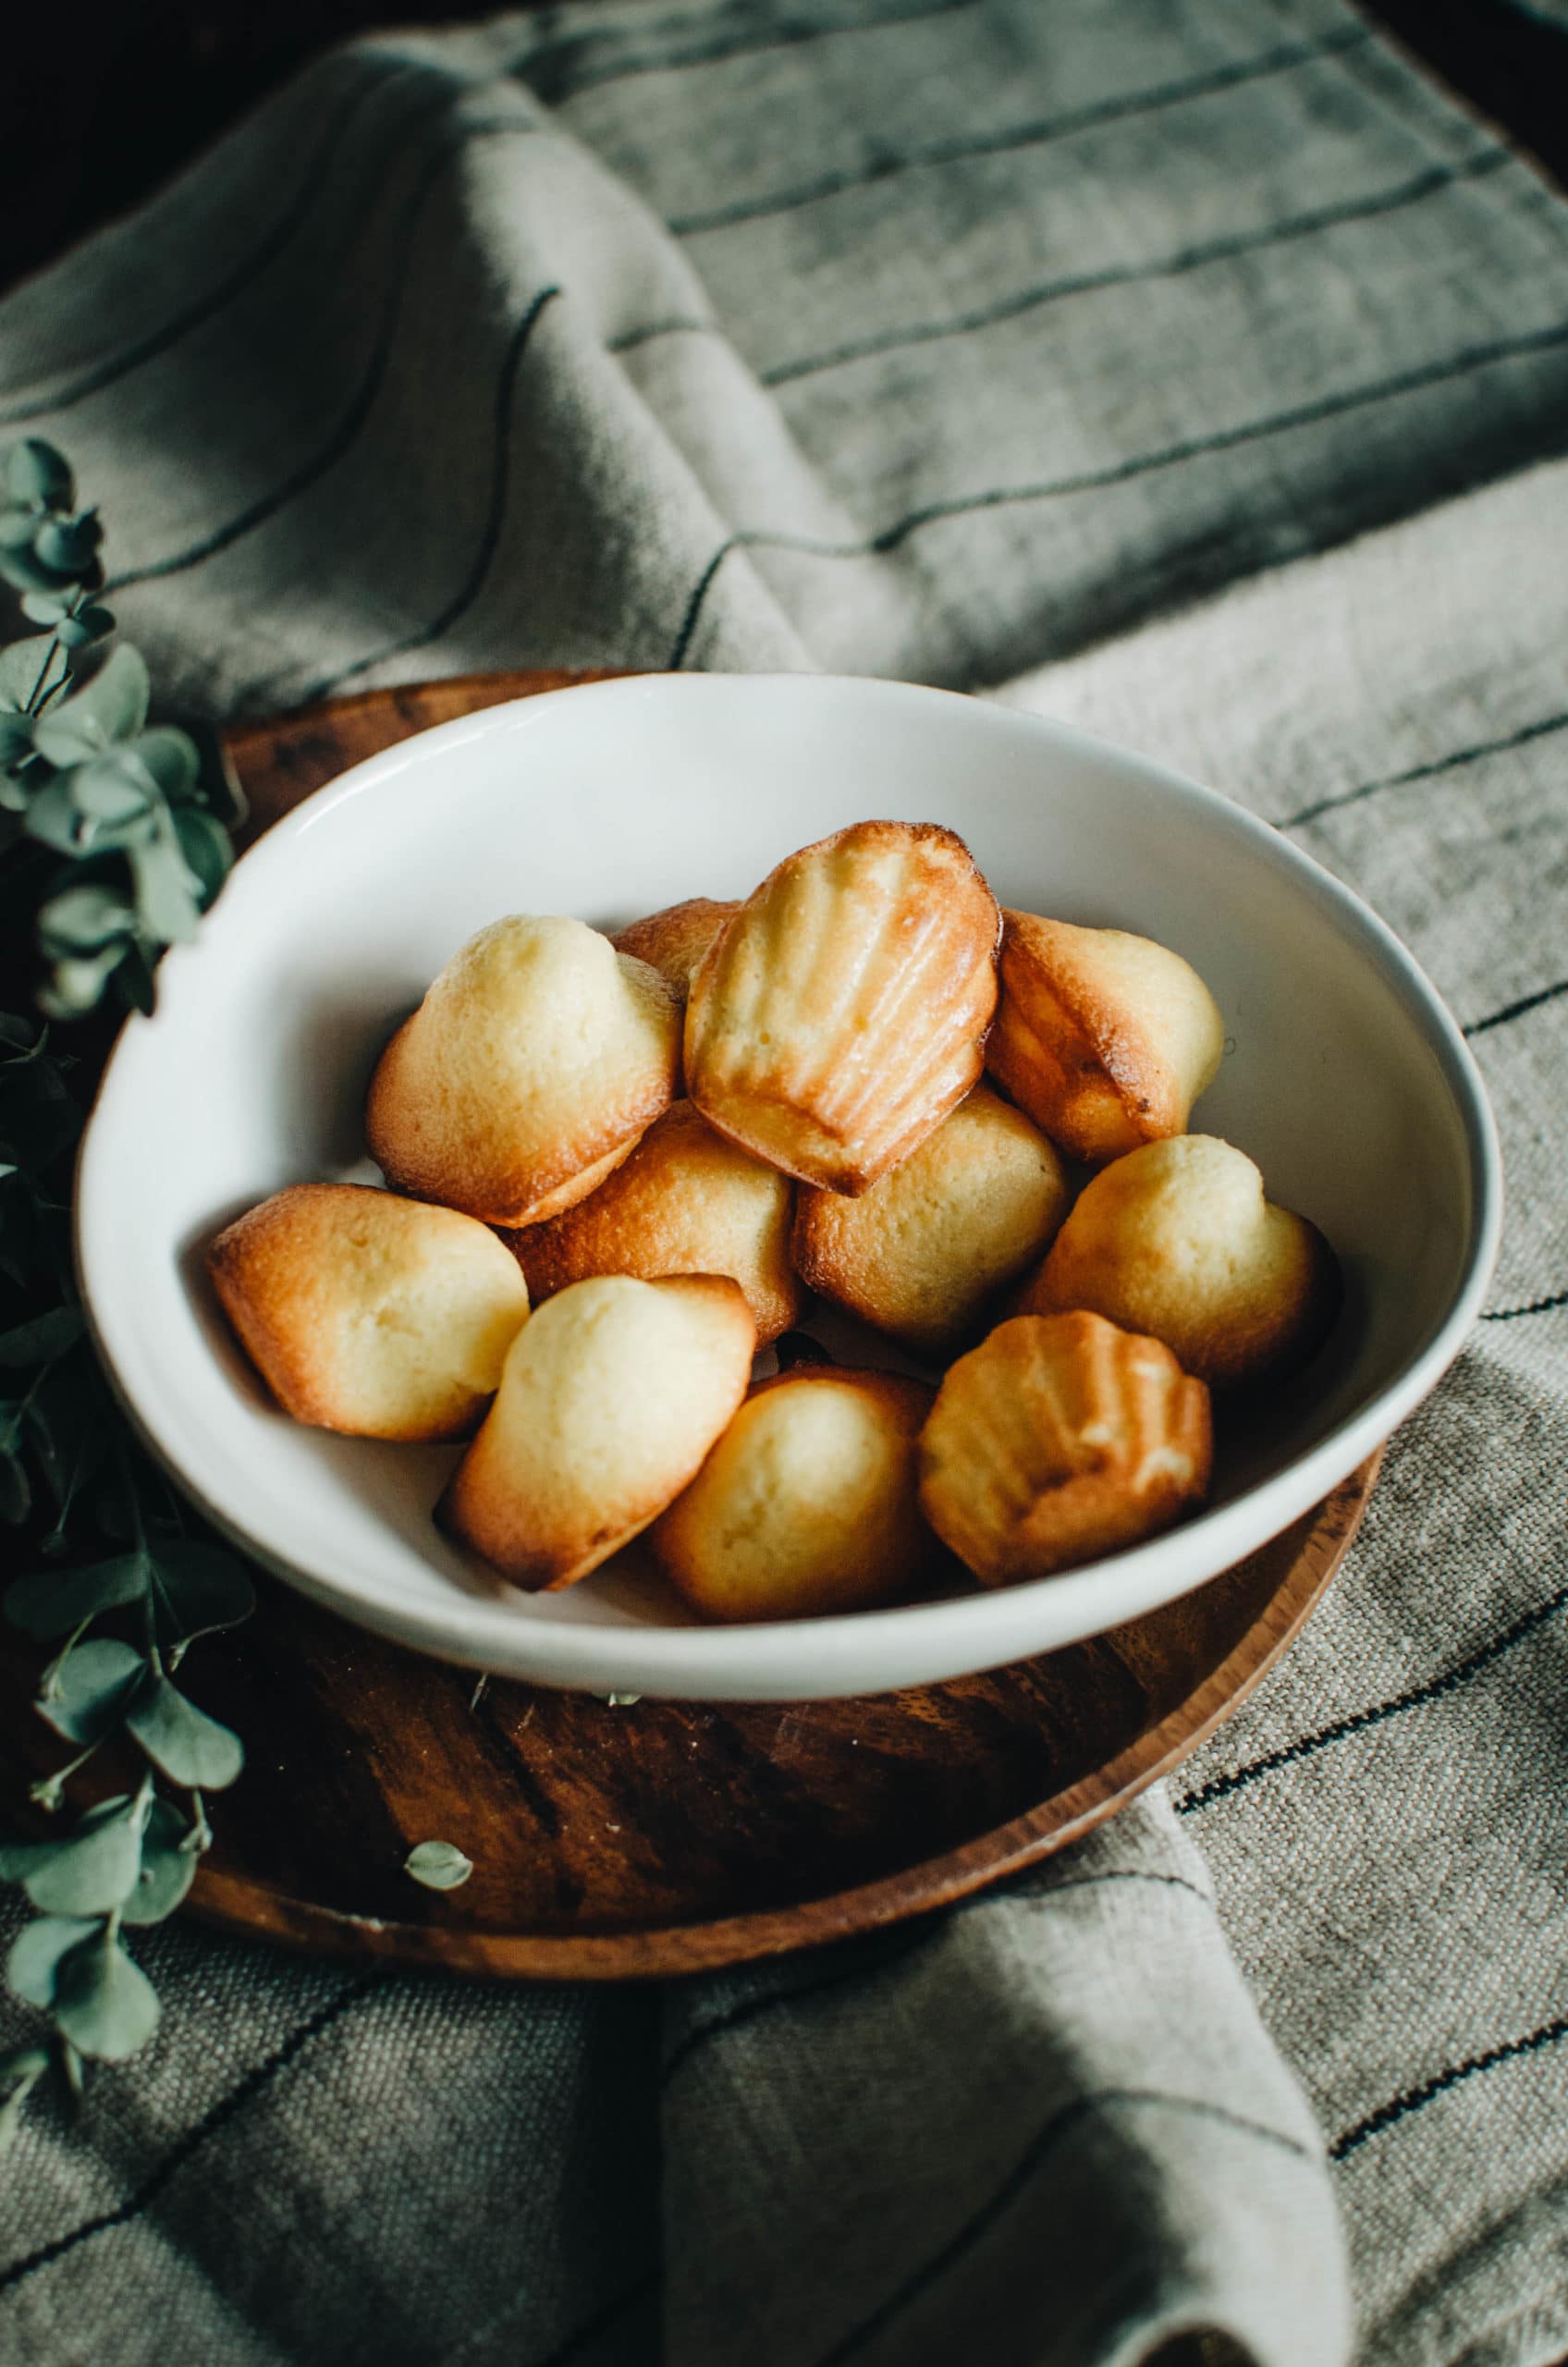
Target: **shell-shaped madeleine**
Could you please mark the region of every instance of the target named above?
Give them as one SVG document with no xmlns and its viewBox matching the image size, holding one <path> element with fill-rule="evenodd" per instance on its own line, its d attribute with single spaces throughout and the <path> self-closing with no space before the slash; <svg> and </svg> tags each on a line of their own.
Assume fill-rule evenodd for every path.
<svg viewBox="0 0 1568 2367">
<path fill-rule="evenodd" d="M 999 1293 L 1035 1264 L 1067 1213 L 1072 1192 L 1060 1153 L 1028 1118 L 981 1084 L 896 1168 L 853 1199 L 804 1185 L 801 1190 L 792 1241 L 796 1268 L 806 1282 L 918 1353 L 944 1356 L 978 1331 Z"/>
<path fill-rule="evenodd" d="M 986 1585 L 1002 1585 L 1044 1576 L 1125 1548 L 1168 1527 L 1204 1499 L 1211 1475 L 1212 1443 L 1208 1391 L 1185 1373 L 1161 1342 L 1125 1332 L 1091 1312 L 1078 1311 L 1048 1317 L 1024 1316 L 1002 1324 L 947 1373 L 921 1440 L 920 1501 L 930 1525 Z"/>
<path fill-rule="evenodd" d="M 805 1295 L 790 1262 L 790 1232 L 796 1189 L 792 1181 L 717 1133 L 685 1099 L 660 1117 L 630 1155 L 591 1196 L 549 1221 L 502 1233 L 522 1268 L 535 1304 L 590 1275 L 620 1273 L 650 1280 L 683 1273 L 727 1274 L 741 1285 L 756 1323 L 759 1343 L 767 1343 L 796 1322 Z"/>
<path fill-rule="evenodd" d="M 649 1532 L 650 1548 L 683 1598 L 710 1617 L 737 1622 L 823 1615 L 874 1607 L 907 1594 L 931 1569 L 940 1551 L 920 1513 L 917 1498 L 917 1439 L 935 1394 L 927 1383 L 890 1373 L 814 1367 L 778 1376 L 756 1386 L 692 1481 Z"/>
<path fill-rule="evenodd" d="M 1088 928 L 1008 910 L 1004 914 L 998 1009 L 986 1052 L 988 1070 L 1042 1130 L 1072 1156 L 1096 1165 L 1185 1129 L 1193 1103 L 1213 1080 L 1223 1051 L 1224 1024 L 1208 987 L 1182 957 L 1152 940 L 1115 929 Z"/>
<path fill-rule="evenodd" d="M 995 1001 L 998 908 L 962 840 L 942 827 L 876 820 L 853 826 L 787 857 L 740 908 L 715 941 L 692 981 L 685 1028 L 686 1090 L 713 1124 L 770 1163 L 826 1189 L 861 1193 L 924 1140 L 977 1080 Z"/>
<path fill-rule="evenodd" d="M 1255 1381 L 1305 1363 L 1328 1335 L 1342 1293 L 1337 1262 L 1324 1237 L 1306 1219 L 1266 1200 L 1263 1174 L 1245 1154 L 1214 1136 L 1186 1135 L 1146 1145 L 1108 1166 L 1085 1186 L 1023 1302 L 1027 1312 L 1089 1306 L 1112 1321 L 1163 1340 L 1185 1367 L 1219 1390 Z"/>
<path fill-rule="evenodd" d="M 739 1286 L 727 1278 L 682 1277 L 653 1282 L 613 1276 L 590 1279 L 563 1291 L 533 1315 L 508 1356 L 495 1404 L 447 1489 L 437 1515 L 443 1525 L 516 1584 L 533 1589 L 557 1589 L 579 1580 L 646 1527 L 692 1479 L 746 1395 L 756 1331 Z"/>
<path fill-rule="evenodd" d="M 696 897 L 662 909 L 628 926 L 610 939 L 617 950 L 641 960 L 660 973 L 685 1001 L 693 975 L 721 929 L 739 908 L 738 902 Z"/>
<path fill-rule="evenodd" d="M 673 988 L 649 965 L 616 952 L 607 939 L 573 918 L 513 915 L 489 925 L 459 950 L 388 1045 L 373 1077 L 366 1110 L 368 1147 L 395 1188 L 504 1226 L 538 1221 L 585 1196 L 613 1169 L 673 1098 L 679 1077 L 680 1009 Z"/>
<path fill-rule="evenodd" d="M 279 1404 L 297 1420 L 340 1432 L 398 1441 L 450 1440 L 471 1434 L 498 1385 L 508 1349 L 529 1314 L 525 1280 L 489 1228 L 456 1211 L 351 1184 L 305 1184 L 287 1187 L 228 1225 L 211 1245 L 206 1259 L 215 1291 L 239 1339 Z"/>
</svg>

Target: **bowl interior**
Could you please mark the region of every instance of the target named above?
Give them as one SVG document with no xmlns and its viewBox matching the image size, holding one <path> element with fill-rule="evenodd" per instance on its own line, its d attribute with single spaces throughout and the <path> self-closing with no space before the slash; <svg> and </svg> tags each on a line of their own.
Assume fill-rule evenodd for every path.
<svg viewBox="0 0 1568 2367">
<path fill-rule="evenodd" d="M 343 1441 L 295 1426 L 272 1410 L 217 1317 L 201 1275 L 202 1246 L 236 1212 L 297 1178 L 363 1177 L 362 1091 L 378 1049 L 456 947 L 506 911 L 569 912 L 606 929 L 687 895 L 742 896 L 790 849 L 867 816 L 945 822 L 963 835 L 1002 902 L 1151 935 L 1190 958 L 1217 995 L 1229 1033 L 1222 1072 L 1193 1119 L 1257 1159 L 1272 1196 L 1315 1219 L 1343 1261 L 1348 1302 L 1335 1337 L 1308 1376 L 1234 1419 L 1219 1471 L 1218 1503 L 1236 1513 L 1308 1457 L 1325 1486 L 1375 1442 L 1366 1418 L 1413 1374 L 1480 1283 L 1484 1134 L 1461 1048 L 1406 957 L 1326 875 L 1235 808 L 1148 763 L 1060 728 L 944 694 L 864 681 L 704 677 L 625 681 L 495 709 L 390 750 L 300 810 L 240 865 L 199 942 L 165 963 L 157 1017 L 128 1027 L 90 1130 L 79 1208 L 84 1288 L 102 1344 L 133 1412 L 200 1498 L 263 1554 L 334 1600 L 460 1656 L 497 1662 L 496 1621 L 524 1628 L 663 1628 L 688 1624 L 634 1552 L 562 1596 L 520 1599 L 438 1536 L 428 1516 L 453 1453 Z M 1086 1572 L 1018 1591 L 1049 1599 L 1023 1646 L 974 1650 L 970 1666 L 1090 1632 L 1207 1576 L 1303 1507 L 1272 1501 L 1256 1531 L 1207 1518 L 1104 1569 L 1166 1556 L 1129 1591 Z M 757 1645 L 758 1631 L 698 1631 L 689 1644 L 718 1663 Z M 1322 1450 L 1343 1441 L 1342 1468 L 1329 1468 Z M 911 1681 L 895 1653 L 884 1682 Z M 876 1614 L 878 1629 L 927 1613 Z"/>
</svg>

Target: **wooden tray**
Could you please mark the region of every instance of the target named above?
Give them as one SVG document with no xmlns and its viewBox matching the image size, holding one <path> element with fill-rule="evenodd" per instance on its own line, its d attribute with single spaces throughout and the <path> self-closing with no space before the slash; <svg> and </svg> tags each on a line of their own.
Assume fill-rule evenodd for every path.
<svg viewBox="0 0 1568 2367">
<path fill-rule="evenodd" d="M 606 1702 L 447 1668 L 358 1630 L 268 1581 L 254 1622 L 198 1647 L 197 1698 L 246 1737 L 247 1772 L 215 1806 L 216 1844 L 193 1886 L 190 1911 L 230 1928 L 326 1952 L 432 1964 L 503 1978 L 604 1979 L 684 1973 L 846 1936 L 952 1900 L 1073 1840 L 1174 1767 L 1229 1714 L 1287 1646 L 1345 1556 L 1377 1474 L 1374 1457 L 1281 1538 L 1192 1596 L 1099 1638 L 1000 1671 L 945 1685 L 847 1702 L 753 1705 Z M 230 736 L 230 754 L 252 804 L 251 837 L 349 764 L 434 722 L 586 677 L 494 675 L 364 695 Z M 25 1709 L 33 1673 L 13 1653 L 0 1677 L 0 1758 L 35 1772 L 58 1761 L 59 1744 Z M 455 1842 L 475 1861 L 472 1881 L 452 1894 L 423 1891 L 400 1870 L 410 1846 L 430 1837 Z"/>
</svg>

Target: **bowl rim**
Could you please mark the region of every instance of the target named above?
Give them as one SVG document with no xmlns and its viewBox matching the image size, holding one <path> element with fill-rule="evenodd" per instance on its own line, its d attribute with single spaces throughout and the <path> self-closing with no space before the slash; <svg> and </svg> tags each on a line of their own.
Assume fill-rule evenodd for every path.
<svg viewBox="0 0 1568 2367">
<path fill-rule="evenodd" d="M 507 701 L 418 731 L 346 769 L 271 827 L 239 860 L 250 884 L 292 863 L 298 840 L 330 814 L 404 770 L 472 741 L 531 726 L 566 696 L 585 715 L 589 706 L 671 697 L 693 702 L 758 689 L 958 708 L 981 730 L 1003 730 L 1092 760 L 1133 767 L 1147 785 L 1258 851 L 1291 879 L 1376 970 L 1427 1045 L 1462 1123 L 1471 1197 L 1463 1259 L 1447 1311 L 1372 1397 L 1283 1468 L 1170 1531 L 1064 1574 L 931 1601 L 790 1621 L 671 1626 L 529 1619 L 524 1597 L 497 1604 L 454 1590 L 450 1612 L 385 1600 L 370 1587 L 299 1564 L 229 1515 L 183 1454 L 177 1423 L 141 1381 L 157 1364 L 116 1318 L 103 1278 L 116 1265 L 105 1222 L 114 1202 L 108 1154 L 116 1114 L 131 1093 L 156 1016 L 129 1015 L 106 1061 L 80 1145 L 73 1198 L 73 1239 L 78 1287 L 90 1334 L 115 1394 L 139 1437 L 212 1524 L 260 1564 L 341 1616 L 449 1662 L 585 1689 L 618 1689 L 634 1659 L 639 1690 L 683 1698 L 783 1699 L 884 1690 L 876 1685 L 778 1682 L 781 1664 L 832 1663 L 843 1644 L 856 1660 L 913 1661 L 956 1677 L 1030 1654 L 1012 1631 L 1027 1622 L 1026 1603 L 1047 1588 L 1082 1639 L 1205 1585 L 1306 1513 L 1387 1439 L 1434 1388 L 1465 1342 L 1496 1264 L 1502 1220 L 1502 1166 L 1496 1126 L 1478 1066 L 1458 1024 L 1410 950 L 1370 907 L 1278 829 L 1220 792 L 1138 751 L 1004 702 L 877 677 L 815 673 L 626 674 Z M 163 967 L 176 978 L 202 957 L 210 918 L 195 944 L 171 950 Z M 1096 1615 L 1092 1597 L 1121 1588 L 1113 1613 Z M 894 1674 L 888 1689 L 942 1678 Z M 1171 1583 L 1177 1563 L 1199 1567 Z"/>
</svg>

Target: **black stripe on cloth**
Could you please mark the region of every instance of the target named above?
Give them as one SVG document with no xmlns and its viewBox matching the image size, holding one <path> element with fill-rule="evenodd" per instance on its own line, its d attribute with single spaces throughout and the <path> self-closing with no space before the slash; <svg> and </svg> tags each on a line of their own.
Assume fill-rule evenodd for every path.
<svg viewBox="0 0 1568 2367">
<path fill-rule="evenodd" d="M 569 71 L 582 42 L 591 37 L 608 38 L 612 29 L 589 29 L 558 44 L 557 50 L 537 52 L 514 65 L 510 69 L 552 104 L 564 104 L 606 84 L 637 76 L 675 71 L 794 46 L 835 36 L 871 33 L 952 14 L 977 5 L 979 0 L 927 0 L 925 5 L 879 15 L 834 20 L 781 18 L 751 37 L 712 41 L 672 55 L 624 59 L 575 78 Z M 639 34 L 663 30 L 656 26 L 635 29 Z"/>
<path fill-rule="evenodd" d="M 1359 46 L 1373 38 L 1369 27 L 1347 27 L 1307 41 L 1290 43 L 1167 83 L 1092 102 L 1055 116 L 902 154 L 891 152 L 876 153 L 863 167 L 831 173 L 783 191 L 670 218 L 667 226 L 676 237 L 697 236 L 813 204 L 912 170 L 937 167 L 1044 143 L 1096 127 L 1208 96 Z"/>
<path fill-rule="evenodd" d="M 610 2300 L 553 2350 L 533 2363 L 531 2367 L 569 2367 L 632 2306 L 655 2290 L 662 2280 L 662 2272 L 656 2267 L 644 2274 Z M 459 2344 L 459 2354 L 466 2345 Z"/>
<path fill-rule="evenodd" d="M 1115 1869 L 1104 1873 L 1043 1883 L 1035 1889 L 1011 1885 L 921 1919 L 912 1931 L 896 1935 L 902 1944 L 889 1948 L 870 1965 L 859 1955 L 853 1963 L 837 1967 L 825 1975 L 784 1990 L 771 1991 L 742 1999 L 692 2028 L 671 2051 L 663 2067 L 660 2084 L 668 2088 L 680 2067 L 709 2039 L 747 2023 L 778 2007 L 788 2006 L 851 1981 L 866 1980 L 904 1961 L 946 1928 L 953 1914 L 972 1914 L 988 1907 L 1042 1903 L 1060 1894 L 1123 1882 L 1146 1883 L 1182 1890 L 1211 1908 L 1212 1901 L 1203 1889 L 1181 1876 L 1140 1869 Z"/>
<path fill-rule="evenodd" d="M 213 2137 L 231 2123 L 349 2009 L 395 1976 L 379 1970 L 349 1984 L 299 2025 L 274 2053 L 246 2073 L 232 2090 L 179 2139 L 125 2202 L 81 2224 L 0 2271 L 0 2294 L 11 2288 L 35 2272 L 60 2260 L 93 2236 L 132 2221 L 160 2195 L 178 2170 Z"/>
<path fill-rule="evenodd" d="M 510 469 L 510 417 L 518 375 L 536 324 L 548 304 L 563 292 L 553 284 L 539 291 L 515 329 L 504 358 L 496 390 L 491 480 L 484 521 L 474 554 L 460 587 L 435 617 L 424 625 L 361 656 L 301 694 L 300 704 L 311 704 L 370 668 L 440 638 L 467 610 L 482 591 L 499 541 L 507 504 Z"/>
<path fill-rule="evenodd" d="M 886 554 L 916 532 L 935 522 L 990 509 L 1104 489 L 1158 470 L 1336 417 L 1368 404 L 1423 390 L 1473 371 L 1568 343 L 1567 322 L 1466 350 L 1453 356 L 1318 399 L 1286 411 L 1069 477 L 943 498 L 923 506 L 869 537 L 836 544 L 774 529 L 736 529 L 718 546 L 692 589 L 666 670 L 679 670 L 690 648 L 706 597 L 725 558 L 735 549 L 766 547 L 827 558 L 859 558 Z"/>
<path fill-rule="evenodd" d="M 292 200 L 261 240 L 225 276 L 157 328 L 46 396 L 0 403 L 0 423 L 12 424 L 65 410 L 165 351 L 234 300 L 289 243 L 309 218 L 337 159 L 349 124 L 362 106 L 421 69 L 405 61 L 373 79 L 358 80 L 332 112 Z"/>
<path fill-rule="evenodd" d="M 1481 1319 L 1488 1321 L 1510 1321 L 1557 1309 L 1568 1306 L 1568 1291 L 1564 1291 L 1531 1303 L 1507 1308 L 1488 1311 Z"/>
<path fill-rule="evenodd" d="M 1032 2140 L 1006 2179 L 938 2252 L 880 2305 L 848 2332 L 818 2362 L 818 2367 L 838 2367 L 950 2270 L 1017 2199 L 1056 2143 L 1078 2123 L 1113 2104 L 1152 2105 L 1216 2123 L 1251 2136 L 1304 2162 L 1315 2159 L 1309 2148 L 1286 2133 L 1211 2103 L 1151 2090 L 1116 2089 L 1080 2097 L 1053 2115 Z"/>
<path fill-rule="evenodd" d="M 507 118 L 465 125 L 428 157 L 388 239 L 395 266 L 385 292 L 382 319 L 360 384 L 324 442 L 282 482 L 239 514 L 182 551 L 117 574 L 105 586 L 106 595 L 186 570 L 223 552 L 305 491 L 349 451 L 371 411 L 386 377 L 395 347 L 398 323 L 406 293 L 418 217 L 450 162 L 475 140 L 530 136 L 544 128 L 536 121 Z"/>
<path fill-rule="evenodd" d="M 1568 728 L 1568 713 L 1557 713 L 1492 740 L 1475 744 L 1443 756 L 1317 801 L 1279 823 L 1278 828 L 1293 828 L 1308 825 L 1325 815 L 1390 789 L 1410 785 L 1488 757 L 1512 751 Z"/>
<path fill-rule="evenodd" d="M 1418 2087 L 1401 2093 L 1341 2134 L 1329 2148 L 1329 2159 L 1340 2163 L 1370 2140 L 1451 2090 L 1505 2063 L 1545 2051 L 1568 2035 L 1568 2016 L 1544 2024 L 1526 2036 L 1499 2045 L 1452 2067 Z"/>
<path fill-rule="evenodd" d="M 1387 1701 L 1352 1714 L 1227 1774 L 1216 1778 L 1173 1803 L 1177 1814 L 1192 1814 L 1244 1788 L 1264 1776 L 1313 1755 L 1337 1742 L 1452 1693 L 1513 1650 L 1558 1615 L 1568 1603 L 1568 1586 L 1563 1587 L 1443 1674 Z"/>
<path fill-rule="evenodd" d="M 1568 992 L 1568 977 L 1531 993 L 1465 1026 L 1462 1032 L 1469 1038 L 1506 1024 L 1554 1000 Z"/>
<path fill-rule="evenodd" d="M 759 373 L 759 383 L 771 388 L 868 358 L 915 345 L 972 335 L 1064 298 L 1183 274 L 1221 261 L 1400 209 L 1456 182 L 1487 175 L 1512 161 L 1509 151 L 1492 146 L 1464 161 L 1437 166 L 1387 190 L 1305 213 L 1255 230 L 1199 243 L 1167 257 L 1066 276 L 1010 294 L 986 307 L 945 320 L 900 326 L 773 366 Z M 712 319 L 680 317 L 648 324 L 607 341 L 606 350 L 620 355 L 663 337 L 686 333 L 724 337 L 723 325 Z"/>
</svg>

